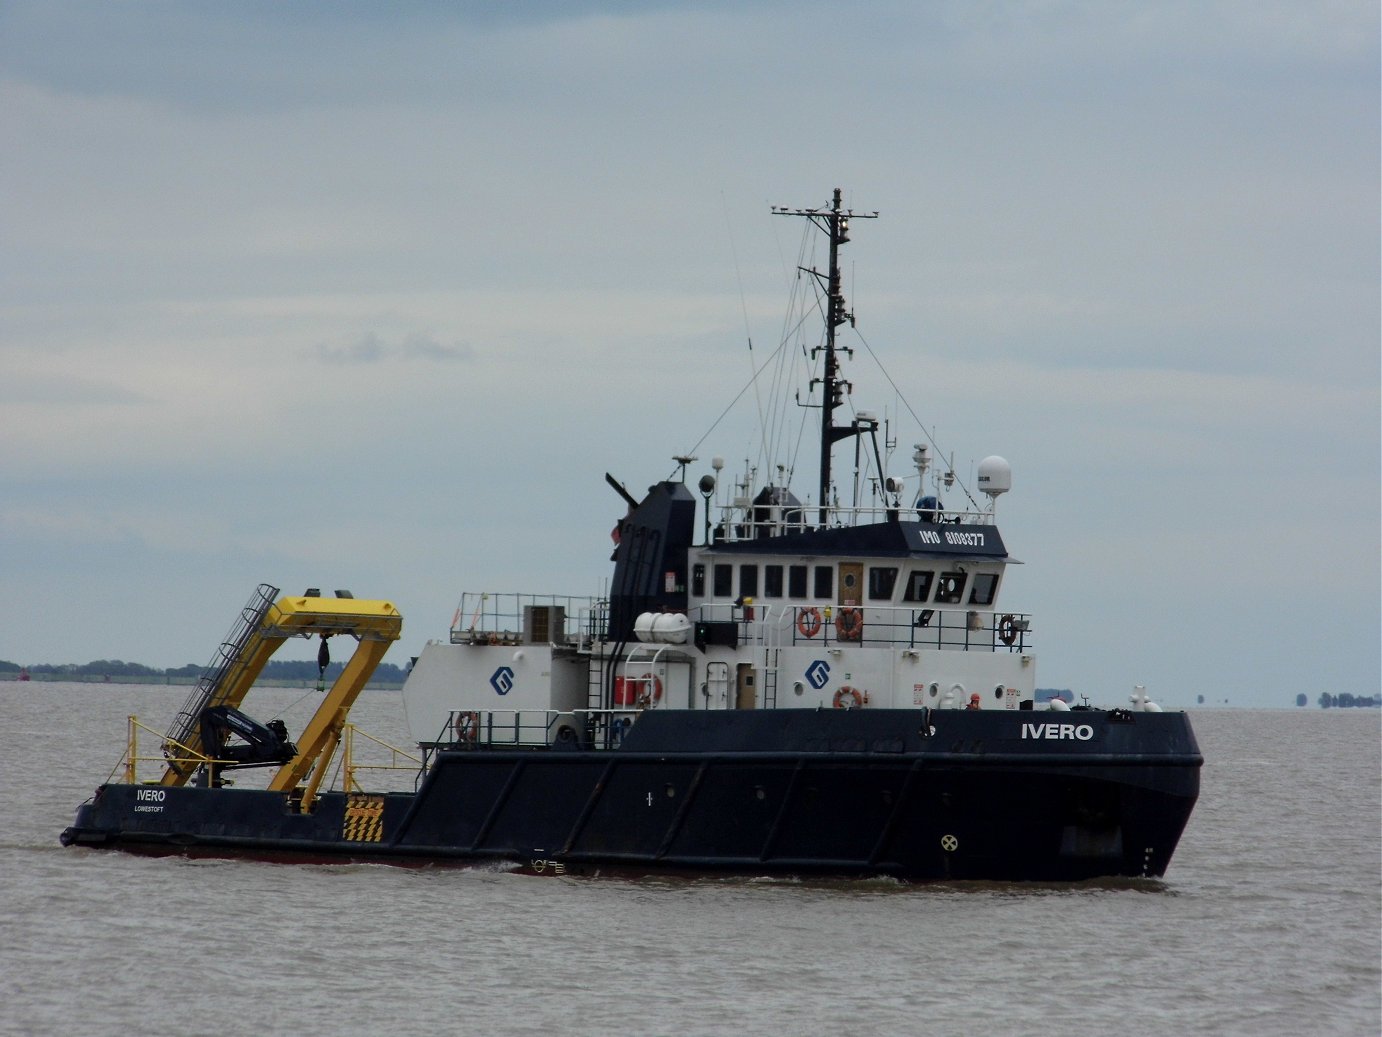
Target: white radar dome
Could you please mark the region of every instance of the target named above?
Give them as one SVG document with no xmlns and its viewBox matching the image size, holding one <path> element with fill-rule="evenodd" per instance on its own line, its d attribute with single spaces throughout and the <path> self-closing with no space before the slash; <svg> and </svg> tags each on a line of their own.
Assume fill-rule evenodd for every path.
<svg viewBox="0 0 1382 1037">
<path fill-rule="evenodd" d="M 1010 490 L 1012 483 L 1011 467 L 1005 459 L 995 454 L 983 459 L 978 466 L 978 487 L 980 491 L 994 498 Z"/>
</svg>

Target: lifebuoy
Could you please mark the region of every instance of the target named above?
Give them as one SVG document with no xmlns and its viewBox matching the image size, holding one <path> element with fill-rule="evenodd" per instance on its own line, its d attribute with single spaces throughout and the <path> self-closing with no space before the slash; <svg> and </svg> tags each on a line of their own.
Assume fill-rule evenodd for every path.
<svg viewBox="0 0 1382 1037">
<path fill-rule="evenodd" d="M 1017 635 L 1017 630 L 1014 616 L 1009 614 L 1002 617 L 999 624 L 999 635 L 1004 644 L 1011 646 L 1016 641 Z"/>
<path fill-rule="evenodd" d="M 616 676 L 614 686 L 614 706 L 619 707 L 629 707 L 644 708 L 662 698 L 663 688 L 660 679 L 648 672 L 638 677 Z"/>
<path fill-rule="evenodd" d="M 813 638 L 819 631 L 822 624 L 821 614 L 816 607 L 807 607 L 799 610 L 797 625 L 799 631 L 805 638 Z"/>
<path fill-rule="evenodd" d="M 638 708 L 647 708 L 654 703 L 660 701 L 662 697 L 663 689 L 660 679 L 651 673 L 646 673 L 640 677 L 635 679 L 639 689 L 636 698 L 636 704 Z"/>
<path fill-rule="evenodd" d="M 867 694 L 846 685 L 840 687 L 833 696 L 833 708 L 853 709 L 862 707 L 867 700 Z"/>
<path fill-rule="evenodd" d="M 478 732 L 478 714 L 473 712 L 459 712 L 454 714 L 452 722 L 455 742 L 463 744 L 469 744 L 475 742 Z"/>
<path fill-rule="evenodd" d="M 863 624 L 862 614 L 857 608 L 840 608 L 835 622 L 838 634 L 841 640 L 857 641 L 861 639 Z"/>
</svg>

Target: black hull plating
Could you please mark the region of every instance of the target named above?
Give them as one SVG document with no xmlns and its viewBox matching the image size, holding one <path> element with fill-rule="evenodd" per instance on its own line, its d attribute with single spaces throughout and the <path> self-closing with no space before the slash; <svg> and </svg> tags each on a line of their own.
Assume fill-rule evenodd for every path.
<svg viewBox="0 0 1382 1037">
<path fill-rule="evenodd" d="M 63 842 L 134 850 L 407 862 L 507 861 L 542 871 L 617 870 L 898 877 L 902 879 L 1070 880 L 1163 874 L 1197 797 L 1201 758 L 1184 714 L 884 711 L 647 713 L 617 751 L 451 749 L 439 753 L 417 793 L 324 794 L 309 815 L 295 812 L 283 794 L 251 790 L 105 785 L 63 836 Z"/>
</svg>

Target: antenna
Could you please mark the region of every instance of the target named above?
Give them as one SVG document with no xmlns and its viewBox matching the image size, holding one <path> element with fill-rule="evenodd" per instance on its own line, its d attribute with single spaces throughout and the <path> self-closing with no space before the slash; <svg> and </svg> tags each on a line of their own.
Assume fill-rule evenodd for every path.
<svg viewBox="0 0 1382 1037">
<path fill-rule="evenodd" d="M 827 294 L 823 376 L 812 380 L 812 387 L 819 381 L 823 386 L 820 467 L 820 500 L 819 525 L 826 526 L 831 472 L 831 451 L 835 441 L 859 434 L 860 430 L 855 426 L 838 427 L 834 424 L 833 413 L 842 403 L 848 383 L 839 377 L 839 365 L 836 353 L 835 328 L 847 321 L 853 326 L 855 316 L 847 308 L 842 292 L 838 256 L 839 246 L 849 241 L 849 224 L 851 219 L 877 219 L 878 212 L 856 214 L 853 210 L 842 209 L 842 190 L 835 188 L 830 209 L 796 209 L 779 206 L 772 206 L 772 214 L 804 217 L 826 233 L 829 239 L 829 271 L 824 277 L 816 269 L 804 270 L 825 286 Z"/>
</svg>

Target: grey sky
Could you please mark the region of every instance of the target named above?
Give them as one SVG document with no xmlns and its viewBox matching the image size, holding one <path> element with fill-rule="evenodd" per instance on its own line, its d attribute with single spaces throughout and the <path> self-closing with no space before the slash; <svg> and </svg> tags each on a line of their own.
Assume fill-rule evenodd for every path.
<svg viewBox="0 0 1382 1037">
<path fill-rule="evenodd" d="M 1006 540 L 1025 565 L 1010 579 L 1008 605 L 1034 612 L 1041 686 L 1069 686 L 1106 701 L 1143 682 L 1163 701 L 1286 704 L 1299 692 L 1379 689 L 1379 19 L 1375 3 L 559 4 L 387 4 L 0 3 L 0 601 L 0 658 L 23 663 L 119 658 L 163 666 L 205 661 L 255 584 L 338 587 L 398 602 L 407 623 L 397 663 L 444 630 L 462 590 L 598 593 L 620 504 L 602 481 L 607 469 L 636 490 L 666 475 L 744 384 L 751 362 L 778 341 L 799 229 L 767 207 L 825 205 L 834 186 L 881 219 L 858 225 L 845 261 L 860 332 L 962 471 L 990 452 L 1009 457 L 1016 485 L 999 509 Z M 752 407 L 730 418 L 698 452 L 739 462 L 752 451 Z M 862 350 L 854 367 L 856 407 L 895 413 L 899 403 Z"/>
</svg>

